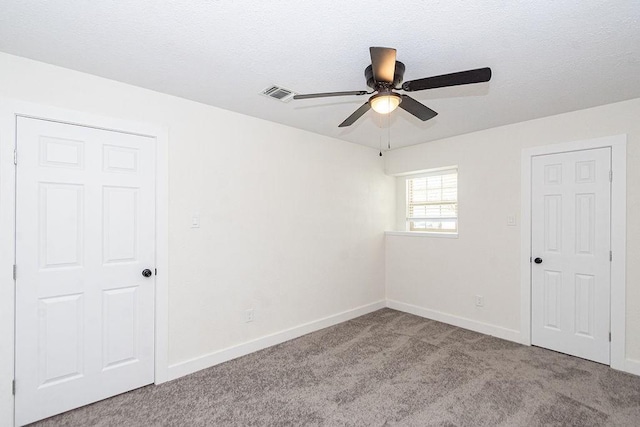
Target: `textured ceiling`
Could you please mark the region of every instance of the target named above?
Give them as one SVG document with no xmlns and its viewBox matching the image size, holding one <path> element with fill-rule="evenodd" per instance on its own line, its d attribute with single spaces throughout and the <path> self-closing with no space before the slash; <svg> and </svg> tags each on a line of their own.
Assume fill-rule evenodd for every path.
<svg viewBox="0 0 640 427">
<path fill-rule="evenodd" d="M 392 148 L 400 147 L 497 126 L 628 99 L 640 97 L 640 3 L 636 0 L 596 1 L 518 1 L 498 0 L 476 1 L 344 1 L 330 0 L 311 2 L 288 0 L 91 1 L 83 0 L 0 0 L 0 51 L 74 69 L 369 146 L 386 145 L 390 134 Z M 281 102 L 260 96 L 257 92 L 274 83 L 301 93 L 367 89 L 362 71 L 370 62 L 368 46 L 386 46 L 398 49 L 398 60 L 406 64 L 405 80 L 487 66 L 493 69 L 493 78 L 489 83 L 412 93 L 414 97 L 440 113 L 435 119 L 423 123 L 399 109 L 384 120 L 371 110 L 350 128 L 336 127 L 365 101 L 367 97 L 347 97 Z"/>
</svg>

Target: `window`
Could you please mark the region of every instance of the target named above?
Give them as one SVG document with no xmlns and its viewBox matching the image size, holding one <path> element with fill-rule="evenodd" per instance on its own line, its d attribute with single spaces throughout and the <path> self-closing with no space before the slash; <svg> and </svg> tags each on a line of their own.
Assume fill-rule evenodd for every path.
<svg viewBox="0 0 640 427">
<path fill-rule="evenodd" d="M 407 177 L 406 182 L 406 198 L 407 202 L 406 211 L 406 226 L 408 231 L 448 233 L 456 234 L 458 230 L 457 178 L 457 168 L 450 168 L 445 170 L 436 170 L 421 174 Z"/>
</svg>

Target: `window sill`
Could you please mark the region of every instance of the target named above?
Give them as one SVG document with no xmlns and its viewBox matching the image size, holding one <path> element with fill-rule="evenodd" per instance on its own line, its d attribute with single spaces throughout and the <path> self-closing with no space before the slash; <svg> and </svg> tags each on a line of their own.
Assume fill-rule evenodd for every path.
<svg viewBox="0 0 640 427">
<path fill-rule="evenodd" d="M 458 239 L 458 233 L 448 233 L 428 232 L 406 231 L 385 231 L 385 235 L 399 236 L 422 237 L 448 238 L 453 239 Z"/>
</svg>

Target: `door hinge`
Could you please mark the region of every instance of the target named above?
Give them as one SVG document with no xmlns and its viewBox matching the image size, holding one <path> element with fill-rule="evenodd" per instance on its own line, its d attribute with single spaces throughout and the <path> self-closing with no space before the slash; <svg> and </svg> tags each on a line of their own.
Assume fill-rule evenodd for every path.
<svg viewBox="0 0 640 427">
<path fill-rule="evenodd" d="M 612 175 L 613 173 L 611 169 L 609 173 L 609 179 L 611 183 L 612 181 Z"/>
<path fill-rule="evenodd" d="M 609 251 L 609 258 L 611 262 L 612 260 L 612 251 Z"/>
<path fill-rule="evenodd" d="M 13 159 L 14 165 L 17 165 L 17 149 L 14 149 L 13 154 Z"/>
<path fill-rule="evenodd" d="M 609 342 L 611 342 L 611 332 L 609 332 Z"/>
<path fill-rule="evenodd" d="M 14 280 L 16 280 L 17 271 L 17 267 L 15 263 L 12 268 L 13 281 Z"/>
<path fill-rule="evenodd" d="M 16 388 L 16 384 L 15 380 L 16 379 L 12 380 L 12 394 L 15 395 Z"/>
<path fill-rule="evenodd" d="M 155 268 L 154 271 L 154 275 L 157 275 L 157 268 Z"/>
<path fill-rule="evenodd" d="M 529 261 L 531 264 L 532 260 L 532 257 L 530 257 Z"/>
</svg>

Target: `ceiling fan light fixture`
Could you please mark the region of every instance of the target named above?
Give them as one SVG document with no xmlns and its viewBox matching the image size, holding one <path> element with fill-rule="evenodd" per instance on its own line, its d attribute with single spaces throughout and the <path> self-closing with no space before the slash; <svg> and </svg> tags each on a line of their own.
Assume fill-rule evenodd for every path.
<svg viewBox="0 0 640 427">
<path fill-rule="evenodd" d="M 398 94 L 390 92 L 376 94 L 371 97 L 369 101 L 372 109 L 380 114 L 387 114 L 392 112 L 398 107 L 401 102 L 402 98 Z"/>
</svg>

